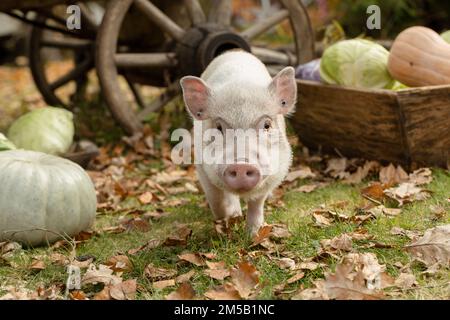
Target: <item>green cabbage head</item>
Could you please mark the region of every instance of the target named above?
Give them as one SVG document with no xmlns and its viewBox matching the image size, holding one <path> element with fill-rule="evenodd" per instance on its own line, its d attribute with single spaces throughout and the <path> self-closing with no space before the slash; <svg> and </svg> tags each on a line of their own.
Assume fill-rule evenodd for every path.
<svg viewBox="0 0 450 320">
<path fill-rule="evenodd" d="M 10 141 L 1 133 L 0 134 L 0 151 L 12 150 L 16 149 L 15 145 Z"/>
<path fill-rule="evenodd" d="M 323 80 L 328 83 L 356 87 L 374 89 L 391 88 L 394 83 L 394 80 L 389 73 L 387 67 L 389 52 L 382 46 L 368 40 L 360 39 L 353 39 L 338 42 L 325 50 L 321 59 L 320 74 Z"/>
<path fill-rule="evenodd" d="M 35 151 L 43 152 L 48 154 L 59 155 L 68 151 L 73 142 L 74 132 L 73 115 L 70 111 L 60 108 L 50 107 L 46 107 L 33 110 L 17 119 L 11 126 L 8 131 L 8 138 L 15 144 L 17 148 Z"/>
<path fill-rule="evenodd" d="M 450 30 L 449 30 L 447 31 L 446 31 L 440 34 L 440 35 L 446 42 L 450 44 Z"/>
</svg>

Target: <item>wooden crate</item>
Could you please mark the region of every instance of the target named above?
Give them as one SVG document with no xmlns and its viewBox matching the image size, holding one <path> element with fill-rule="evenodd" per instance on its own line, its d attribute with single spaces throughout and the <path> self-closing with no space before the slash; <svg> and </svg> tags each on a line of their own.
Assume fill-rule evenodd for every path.
<svg viewBox="0 0 450 320">
<path fill-rule="evenodd" d="M 410 169 L 420 166 L 434 166 L 447 167 L 450 162 L 450 85 L 414 88 L 399 91 L 383 90 L 368 90 L 326 85 L 314 82 L 298 80 L 298 106 L 292 124 L 298 133 L 303 144 L 314 149 L 320 148 L 326 152 L 338 152 L 347 157 L 359 157 L 400 164 Z"/>
</svg>

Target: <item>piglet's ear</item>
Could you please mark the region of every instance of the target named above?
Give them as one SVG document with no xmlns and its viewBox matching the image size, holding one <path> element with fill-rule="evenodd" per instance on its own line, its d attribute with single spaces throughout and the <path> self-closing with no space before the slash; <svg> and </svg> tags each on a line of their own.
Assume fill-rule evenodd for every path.
<svg viewBox="0 0 450 320">
<path fill-rule="evenodd" d="M 286 114 L 290 112 L 294 109 L 297 97 L 297 85 L 295 79 L 295 71 L 293 67 L 286 67 L 277 74 L 273 79 L 270 85 L 269 84 L 269 89 L 278 101 L 280 106 L 279 113 Z"/>
<path fill-rule="evenodd" d="M 200 78 L 192 76 L 186 76 L 181 78 L 180 82 L 183 92 L 183 96 L 185 104 L 190 114 L 197 120 L 204 120 L 209 117 L 208 112 L 208 105 L 210 97 L 210 91 L 206 83 Z"/>
</svg>

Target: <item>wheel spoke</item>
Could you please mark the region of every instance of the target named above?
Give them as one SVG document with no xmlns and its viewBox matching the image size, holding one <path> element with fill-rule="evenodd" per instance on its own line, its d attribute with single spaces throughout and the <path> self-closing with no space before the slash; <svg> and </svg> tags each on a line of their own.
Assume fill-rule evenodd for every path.
<svg viewBox="0 0 450 320">
<path fill-rule="evenodd" d="M 284 20 L 289 17 L 289 11 L 287 10 L 280 10 L 280 11 L 270 17 L 259 22 L 241 33 L 240 35 L 244 38 L 248 40 L 252 40 L 253 39 L 264 33 L 264 32 L 277 25 Z"/>
<path fill-rule="evenodd" d="M 159 27 L 177 41 L 181 41 L 185 35 L 185 31 L 170 18 L 152 3 L 146 0 L 135 0 L 134 3 L 137 7 Z"/>
<path fill-rule="evenodd" d="M 253 54 L 259 58 L 263 62 L 266 64 L 277 64 L 286 66 L 291 65 L 297 65 L 297 60 L 294 55 L 287 52 L 282 52 L 271 49 L 262 48 L 260 47 L 256 47 L 252 46 L 251 49 Z"/>
<path fill-rule="evenodd" d="M 115 62 L 118 67 L 126 68 L 141 67 L 153 67 L 157 68 L 172 67 L 176 66 L 177 62 L 174 53 L 116 53 L 115 56 Z"/>
<path fill-rule="evenodd" d="M 185 5 L 188 11 L 191 21 L 193 25 L 198 25 L 203 23 L 207 20 L 201 6 L 198 0 L 184 0 Z"/>
<path fill-rule="evenodd" d="M 167 88 L 164 93 L 163 93 L 158 97 L 152 101 L 150 105 L 149 105 L 143 110 L 138 113 L 138 119 L 142 121 L 143 119 L 144 121 L 146 117 L 152 113 L 157 111 L 172 100 L 173 99 L 180 93 L 180 86 L 177 80 L 173 82 Z"/>
<path fill-rule="evenodd" d="M 40 44 L 44 47 L 64 48 L 73 49 L 77 49 L 84 50 L 90 47 L 92 43 L 92 41 L 83 39 L 71 38 L 52 39 L 48 38 L 43 38 L 40 42 Z"/>
<path fill-rule="evenodd" d="M 92 59 L 88 58 L 75 67 L 75 68 L 68 73 L 56 80 L 50 84 L 49 85 L 50 89 L 53 91 L 66 84 L 78 78 L 88 71 L 92 66 Z"/>
<path fill-rule="evenodd" d="M 143 109 L 145 108 L 145 104 L 138 85 L 130 80 L 130 79 L 125 73 L 124 76 L 135 98 L 136 103 Z"/>
<path fill-rule="evenodd" d="M 83 20 L 82 21 L 86 22 L 87 25 L 89 29 L 96 31 L 97 30 L 99 26 L 93 15 L 91 11 L 86 5 L 85 3 L 78 2 L 77 5 L 79 6 L 81 15 Z"/>
<path fill-rule="evenodd" d="M 208 21 L 212 23 L 216 23 L 223 26 L 229 26 L 231 21 L 232 9 L 232 1 L 230 0 L 213 0 L 212 3 L 210 11 L 208 17 Z"/>
</svg>

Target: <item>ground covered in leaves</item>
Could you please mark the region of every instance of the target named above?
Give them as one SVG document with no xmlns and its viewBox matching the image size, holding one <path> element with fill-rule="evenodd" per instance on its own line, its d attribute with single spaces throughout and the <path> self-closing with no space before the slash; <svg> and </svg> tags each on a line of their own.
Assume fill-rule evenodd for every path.
<svg viewBox="0 0 450 320">
<path fill-rule="evenodd" d="M 245 234 L 244 220 L 214 221 L 196 179 L 194 167 L 178 167 L 171 163 L 168 139 L 173 122 L 169 112 L 158 117 L 156 129 L 147 128 L 144 134 L 122 139 L 101 139 L 100 155 L 93 162 L 88 171 L 96 186 L 98 199 L 98 216 L 92 229 L 72 239 L 64 239 L 47 247 L 25 248 L 14 242 L 0 242 L 0 299 L 217 299 L 448 299 L 450 295 L 449 269 L 450 249 L 450 178 L 448 170 L 434 168 L 423 168 L 407 174 L 401 167 L 369 161 L 309 153 L 292 135 L 291 140 L 295 148 L 295 163 L 284 184 L 273 193 L 265 208 L 267 223 L 253 240 Z M 78 126 L 79 134 L 87 131 L 85 123 Z M 80 270 L 78 283 L 76 270 Z M 69 272 L 73 282 L 68 282 Z"/>
</svg>

